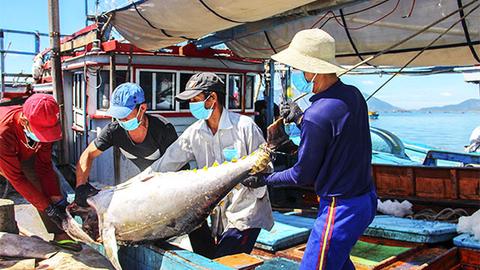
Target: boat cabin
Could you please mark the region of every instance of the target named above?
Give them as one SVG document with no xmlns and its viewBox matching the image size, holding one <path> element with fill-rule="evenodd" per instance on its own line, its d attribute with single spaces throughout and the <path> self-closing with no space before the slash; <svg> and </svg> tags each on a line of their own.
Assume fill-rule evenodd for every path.
<svg viewBox="0 0 480 270">
<path fill-rule="evenodd" d="M 149 113 L 167 118 L 175 127 L 178 134 L 182 133 L 186 128 L 196 120 L 189 112 L 188 105 L 175 101 L 174 96 L 183 91 L 187 82 L 194 73 L 203 71 L 214 72 L 224 80 L 227 94 L 225 103 L 228 110 L 251 116 L 254 116 L 254 98 L 255 90 L 259 83 L 259 73 L 263 72 L 263 63 L 259 61 L 250 61 L 233 56 L 230 51 L 223 49 L 206 49 L 200 52 L 192 45 L 174 46 L 158 52 L 150 52 L 142 50 L 128 43 L 122 43 L 116 40 L 111 40 L 103 42 L 93 39 L 79 47 L 78 43 L 81 38 L 88 38 L 96 28 L 89 27 L 62 41 L 62 49 L 68 56 L 62 57 L 63 86 L 64 92 L 68 147 L 68 162 L 73 170 L 81 154 L 90 142 L 95 139 L 100 130 L 112 120 L 106 113 L 109 106 L 111 93 L 117 85 L 126 82 L 137 82 L 144 90 Z M 95 160 L 90 175 L 90 180 L 105 185 L 113 185 L 125 181 L 139 172 L 136 167 L 115 149 L 109 149 Z M 53 91 L 51 79 L 48 75 L 48 66 L 43 65 L 44 70 L 38 73 L 46 74 L 32 87 L 35 92 L 48 92 Z M 45 59 L 49 53 L 44 53 Z"/>
</svg>

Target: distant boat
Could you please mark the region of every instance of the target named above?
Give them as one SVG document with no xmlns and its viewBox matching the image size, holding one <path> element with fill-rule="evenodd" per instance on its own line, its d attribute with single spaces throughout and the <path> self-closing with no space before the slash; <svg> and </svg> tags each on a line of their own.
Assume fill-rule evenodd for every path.
<svg viewBox="0 0 480 270">
<path fill-rule="evenodd" d="M 369 111 L 368 114 L 369 118 L 374 120 L 377 119 L 378 119 L 379 115 L 379 113 L 375 111 Z"/>
</svg>

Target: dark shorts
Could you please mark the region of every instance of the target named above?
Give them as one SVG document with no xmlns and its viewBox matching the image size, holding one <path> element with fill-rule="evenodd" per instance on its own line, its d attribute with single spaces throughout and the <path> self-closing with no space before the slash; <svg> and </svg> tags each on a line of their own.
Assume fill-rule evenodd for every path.
<svg viewBox="0 0 480 270">
<path fill-rule="evenodd" d="M 235 228 L 229 229 L 224 232 L 220 238 L 217 244 L 215 244 L 215 239 L 211 236 L 211 232 L 206 222 L 204 222 L 201 227 L 190 233 L 189 236 L 193 251 L 198 254 L 211 259 L 240 253 L 251 253 L 261 229 L 257 228 L 254 228 L 241 231 Z"/>
</svg>

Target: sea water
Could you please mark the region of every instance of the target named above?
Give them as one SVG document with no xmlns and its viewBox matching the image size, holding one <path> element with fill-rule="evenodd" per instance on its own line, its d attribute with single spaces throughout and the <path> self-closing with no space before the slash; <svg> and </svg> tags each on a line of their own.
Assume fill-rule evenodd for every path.
<svg viewBox="0 0 480 270">
<path fill-rule="evenodd" d="M 382 112 L 377 120 L 370 120 L 370 125 L 374 127 L 385 129 L 395 134 L 401 139 L 407 140 L 413 142 L 425 144 L 437 148 L 453 151 L 464 151 L 464 146 L 469 144 L 469 138 L 471 133 L 475 127 L 480 126 L 480 112 L 466 112 L 462 113 L 447 112 L 443 113 L 439 112 L 432 113 L 424 112 L 392 112 L 390 113 Z"/>
</svg>

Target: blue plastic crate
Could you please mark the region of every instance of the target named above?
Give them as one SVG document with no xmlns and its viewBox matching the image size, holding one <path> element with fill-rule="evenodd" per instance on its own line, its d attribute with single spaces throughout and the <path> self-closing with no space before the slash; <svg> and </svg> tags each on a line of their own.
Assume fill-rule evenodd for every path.
<svg viewBox="0 0 480 270">
<path fill-rule="evenodd" d="M 453 242 L 455 246 L 460 247 L 475 249 L 476 249 L 480 250 L 480 241 L 476 240 L 473 236 L 474 235 L 466 234 L 461 234 L 453 239 Z"/>
</svg>

